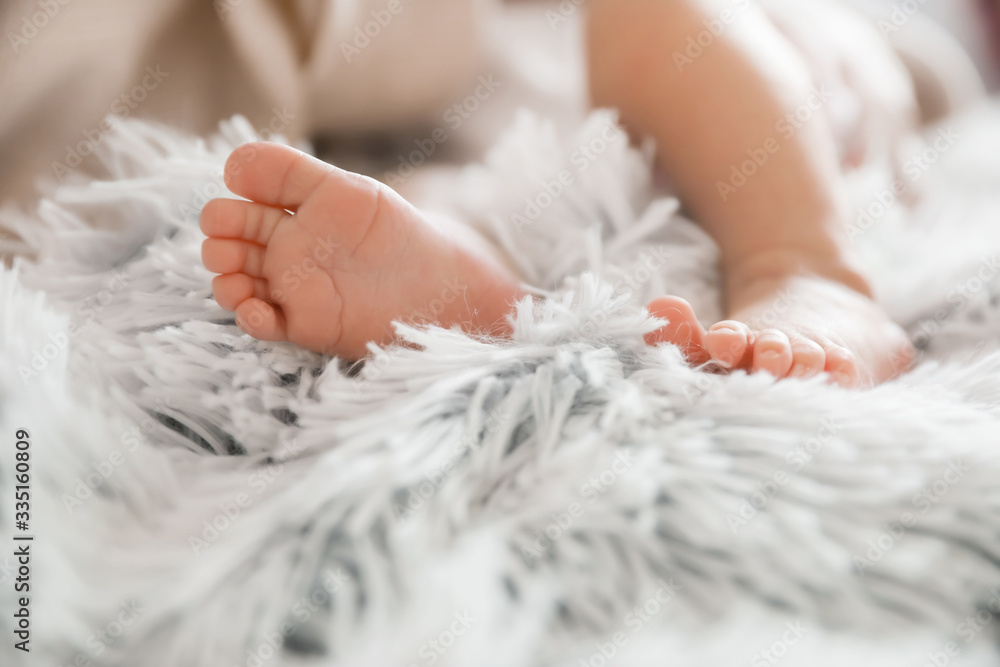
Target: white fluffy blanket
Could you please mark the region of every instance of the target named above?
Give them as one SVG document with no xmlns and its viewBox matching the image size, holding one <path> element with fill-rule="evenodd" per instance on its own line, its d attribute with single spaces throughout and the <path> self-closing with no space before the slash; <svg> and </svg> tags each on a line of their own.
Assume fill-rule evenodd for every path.
<svg viewBox="0 0 1000 667">
<path fill-rule="evenodd" d="M 198 209 L 219 193 L 224 156 L 253 131 L 237 118 L 207 143 L 131 121 L 100 147 L 107 179 L 68 178 L 31 214 L 6 213 L 7 247 L 33 255 L 0 275 L 0 400 L 4 665 L 233 665 L 649 667 L 664 665 L 995 665 L 995 615 L 1000 612 L 1000 280 L 996 279 L 1000 236 L 1000 114 L 989 109 L 962 122 L 903 179 L 924 197 L 913 214 L 888 199 L 878 173 L 857 176 L 858 205 L 872 209 L 855 227 L 887 308 L 911 330 L 923 352 L 913 372 L 871 391 L 845 391 L 816 380 L 775 382 L 764 376 L 706 374 L 685 365 L 674 347 L 647 348 L 640 335 L 656 327 L 640 306 L 658 293 L 685 295 L 709 321 L 718 315 L 713 245 L 651 181 L 648 159 L 627 147 L 609 114 L 598 113 L 568 137 L 531 115 L 522 116 L 486 161 L 446 181 L 452 206 L 495 236 L 548 298 L 519 303 L 512 340 L 492 345 L 449 330 L 399 328 L 415 346 L 376 350 L 363 367 L 248 338 L 210 297 L 210 277 L 199 261 Z M 31 657 L 12 648 L 17 562 L 11 555 L 15 430 L 31 432 Z"/>
</svg>

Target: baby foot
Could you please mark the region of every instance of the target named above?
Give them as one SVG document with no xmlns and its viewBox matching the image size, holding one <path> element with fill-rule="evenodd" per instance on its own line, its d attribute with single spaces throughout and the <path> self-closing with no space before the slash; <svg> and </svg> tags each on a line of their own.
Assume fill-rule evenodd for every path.
<svg viewBox="0 0 1000 667">
<path fill-rule="evenodd" d="M 218 304 L 235 312 L 238 326 L 250 335 L 265 341 L 289 341 L 317 352 L 355 359 L 366 355 L 368 342 L 386 344 L 392 341 L 391 322 L 436 323 L 446 327 L 457 324 L 471 332 L 502 334 L 510 305 L 521 296 L 516 277 L 494 255 L 487 243 L 464 226 L 426 216 L 385 186 L 369 178 L 339 169 L 285 145 L 258 142 L 238 148 L 227 160 L 224 179 L 232 192 L 250 200 L 218 199 L 208 202 L 201 214 L 201 228 L 208 237 L 201 248 L 204 265 L 219 275 L 213 281 L 213 291 Z"/>
<path fill-rule="evenodd" d="M 870 299 L 840 283 L 817 277 L 801 276 L 789 279 L 764 281 L 742 288 L 739 295 L 730 294 L 730 302 L 734 305 L 730 320 L 717 323 L 707 331 L 699 324 L 690 305 L 678 297 L 664 297 L 654 300 L 648 307 L 653 315 L 669 320 L 670 324 L 646 336 L 648 344 L 670 343 L 678 345 L 692 363 L 711 362 L 723 368 L 766 372 L 778 378 L 793 377 L 805 378 L 826 372 L 834 382 L 848 388 L 882 383 L 905 370 L 913 359 L 913 349 L 906 336 Z"/>
</svg>

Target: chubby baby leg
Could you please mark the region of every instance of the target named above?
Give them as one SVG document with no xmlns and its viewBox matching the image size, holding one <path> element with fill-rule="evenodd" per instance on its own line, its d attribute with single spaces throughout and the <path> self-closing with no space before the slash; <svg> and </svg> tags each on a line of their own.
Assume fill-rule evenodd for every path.
<svg viewBox="0 0 1000 667">
<path fill-rule="evenodd" d="M 842 234 L 847 212 L 836 137 L 825 108 L 815 109 L 809 121 L 788 130 L 781 121 L 815 97 L 815 84 L 808 62 L 769 17 L 753 3 L 714 2 L 709 0 L 593 0 L 589 7 L 588 41 L 591 91 L 596 105 L 618 107 L 626 124 L 657 139 L 659 164 L 672 176 L 688 206 L 720 246 L 728 319 L 704 331 L 685 302 L 669 296 L 650 303 L 651 311 L 672 323 L 647 338 L 652 345 L 665 342 L 680 345 L 695 363 L 709 360 L 729 368 L 765 371 L 779 377 L 825 373 L 847 387 L 886 381 L 908 366 L 913 351 L 905 335 L 873 302 L 870 287 Z M 743 12 L 695 58 L 682 58 L 689 39 L 736 5 Z M 733 168 L 762 146 L 769 146 L 767 162 L 738 185 L 729 182 Z"/>
</svg>

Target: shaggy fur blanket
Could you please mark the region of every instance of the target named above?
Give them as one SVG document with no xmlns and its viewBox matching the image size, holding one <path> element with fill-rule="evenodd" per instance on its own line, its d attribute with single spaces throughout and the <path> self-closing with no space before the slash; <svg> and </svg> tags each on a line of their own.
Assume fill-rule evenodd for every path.
<svg viewBox="0 0 1000 667">
<path fill-rule="evenodd" d="M 912 332 L 921 356 L 911 372 L 874 390 L 846 391 L 816 380 L 776 382 L 764 376 L 710 374 L 687 365 L 673 346 L 646 347 L 641 335 L 658 327 L 641 306 L 663 292 L 684 295 L 708 321 L 719 315 L 714 246 L 653 178 L 647 153 L 629 148 L 610 113 L 596 113 L 566 136 L 538 117 L 522 115 L 484 162 L 441 181 L 450 210 L 479 226 L 505 248 L 540 295 L 517 304 L 511 340 L 478 340 L 451 329 L 398 327 L 409 346 L 375 349 L 361 365 L 245 337 L 213 299 L 199 255 L 198 209 L 211 197 L 224 195 L 222 161 L 254 130 L 236 118 L 208 141 L 129 121 L 97 147 L 106 175 L 69 174 L 34 211 L 4 213 L 5 249 L 23 257 L 0 273 L 0 492 L 3 665 L 233 666 L 237 665 L 639 667 L 670 665 L 995 665 L 1000 592 L 1000 130 L 1000 114 L 990 108 L 930 133 L 894 183 L 878 169 L 853 176 L 858 212 L 848 233 L 862 250 L 887 309 Z M 19 473 L 29 475 L 30 516 L 27 531 L 16 527 L 12 510 Z"/>
</svg>

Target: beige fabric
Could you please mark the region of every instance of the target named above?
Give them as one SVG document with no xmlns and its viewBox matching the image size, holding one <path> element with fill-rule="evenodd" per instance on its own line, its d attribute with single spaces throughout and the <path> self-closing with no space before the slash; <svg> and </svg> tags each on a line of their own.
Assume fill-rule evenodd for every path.
<svg viewBox="0 0 1000 667">
<path fill-rule="evenodd" d="M 109 114 L 159 119 L 195 133 L 210 132 L 220 119 L 242 112 L 261 130 L 279 130 L 297 139 L 316 131 L 368 130 L 421 123 L 437 112 L 482 72 L 488 42 L 483 34 L 496 0 L 31 0 L 19 0 L 0 7 L 0 25 L 4 41 L 0 48 L 0 201 L 30 198 L 38 174 L 63 175 L 114 127 L 101 121 Z"/>
</svg>

